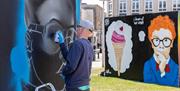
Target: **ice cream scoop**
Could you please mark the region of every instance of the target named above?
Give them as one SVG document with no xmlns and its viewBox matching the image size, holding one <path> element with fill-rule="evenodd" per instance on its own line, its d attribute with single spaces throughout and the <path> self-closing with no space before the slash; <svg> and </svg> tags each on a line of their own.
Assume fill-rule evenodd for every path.
<svg viewBox="0 0 180 91">
<path fill-rule="evenodd" d="M 125 42 L 125 38 L 124 35 L 118 34 L 118 33 L 114 31 L 112 36 L 112 40 L 111 38 L 112 42 L 117 43 L 121 43 Z"/>
</svg>

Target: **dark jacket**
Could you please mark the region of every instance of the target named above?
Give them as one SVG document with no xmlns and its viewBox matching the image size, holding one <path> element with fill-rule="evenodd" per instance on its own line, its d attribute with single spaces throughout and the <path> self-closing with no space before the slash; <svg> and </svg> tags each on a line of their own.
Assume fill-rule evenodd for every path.
<svg viewBox="0 0 180 91">
<path fill-rule="evenodd" d="M 89 85 L 91 71 L 91 67 L 93 58 L 93 53 L 94 55 L 93 49 L 90 42 L 88 40 L 84 39 L 81 39 L 74 41 L 68 52 L 66 45 L 64 43 L 60 45 L 63 56 L 67 62 L 66 66 L 64 67 L 63 72 L 62 72 L 65 77 L 65 79 L 66 87 L 75 88 L 73 87 L 78 87 L 86 85 Z"/>
</svg>

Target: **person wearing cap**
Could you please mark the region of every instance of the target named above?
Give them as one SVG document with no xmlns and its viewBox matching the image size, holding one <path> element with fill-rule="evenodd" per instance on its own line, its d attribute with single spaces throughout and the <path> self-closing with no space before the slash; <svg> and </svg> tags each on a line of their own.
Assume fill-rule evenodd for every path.
<svg viewBox="0 0 180 91">
<path fill-rule="evenodd" d="M 65 66 L 62 71 L 62 73 L 65 77 L 66 91 L 90 91 L 90 87 L 89 84 L 90 80 L 91 68 L 92 63 L 94 54 L 92 45 L 88 39 L 90 36 L 91 38 L 93 34 L 92 29 L 93 31 L 93 26 L 92 22 L 91 22 L 87 20 L 81 20 L 80 23 L 77 28 L 77 35 L 78 39 L 74 41 L 69 49 L 69 51 L 67 48 L 64 42 L 64 38 L 61 32 L 59 34 L 59 42 L 63 56 L 67 62 Z"/>
</svg>

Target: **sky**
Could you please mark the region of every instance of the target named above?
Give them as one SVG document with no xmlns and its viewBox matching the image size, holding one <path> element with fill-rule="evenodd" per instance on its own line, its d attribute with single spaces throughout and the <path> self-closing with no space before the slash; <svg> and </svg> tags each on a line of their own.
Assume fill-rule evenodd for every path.
<svg viewBox="0 0 180 91">
<path fill-rule="evenodd" d="M 99 0 L 82 0 L 82 3 L 93 4 L 97 4 L 101 6 L 102 8 L 103 6 L 103 2 Z M 106 2 L 104 7 L 105 9 L 105 13 L 106 11 Z"/>
<path fill-rule="evenodd" d="M 93 4 L 97 4 L 101 6 L 102 7 L 103 5 L 102 1 L 98 0 L 82 0 L 82 3 Z"/>
</svg>

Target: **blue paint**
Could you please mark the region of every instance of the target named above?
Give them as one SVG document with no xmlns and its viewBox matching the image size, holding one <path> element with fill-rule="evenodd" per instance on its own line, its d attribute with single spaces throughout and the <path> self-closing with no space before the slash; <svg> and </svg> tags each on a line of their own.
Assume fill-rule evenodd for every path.
<svg viewBox="0 0 180 91">
<path fill-rule="evenodd" d="M 80 22 L 80 8 L 81 0 L 76 0 L 76 23 L 79 24 Z"/>
<path fill-rule="evenodd" d="M 29 82 L 30 76 L 29 78 L 30 74 L 30 64 L 28 62 L 28 57 L 26 51 L 25 35 L 27 28 L 26 30 L 25 21 L 24 15 L 25 15 L 24 11 L 25 7 L 24 8 L 25 3 L 24 0 L 19 0 L 17 18 L 18 16 L 17 21 L 17 26 L 16 41 L 15 39 L 16 43 L 16 44 L 14 48 L 12 49 L 11 54 L 11 64 L 12 70 L 14 73 L 13 79 L 11 84 L 16 85 L 16 91 L 22 91 L 22 89 L 21 82 L 23 81 L 25 83 Z"/>
</svg>

